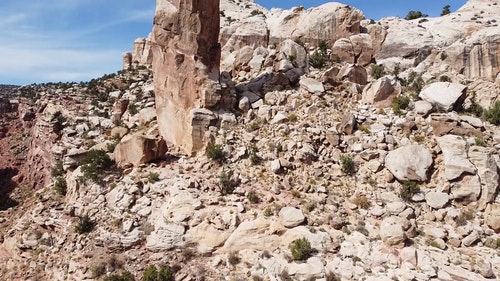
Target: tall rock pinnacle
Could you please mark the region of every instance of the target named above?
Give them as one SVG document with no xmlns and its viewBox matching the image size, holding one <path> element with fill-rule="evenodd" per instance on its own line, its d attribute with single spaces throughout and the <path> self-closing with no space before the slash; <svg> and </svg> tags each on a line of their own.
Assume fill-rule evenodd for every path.
<svg viewBox="0 0 500 281">
<path fill-rule="evenodd" d="M 219 70 L 221 49 L 218 41 L 220 21 L 219 10 L 219 0 L 157 0 L 152 37 L 153 51 L 153 64 L 156 105 L 160 131 L 163 137 L 168 141 L 183 148 L 186 152 L 191 153 L 198 151 L 204 147 L 204 132 L 216 118 L 209 109 L 214 109 L 221 99 L 221 87 L 219 83 L 220 74 Z"/>
</svg>

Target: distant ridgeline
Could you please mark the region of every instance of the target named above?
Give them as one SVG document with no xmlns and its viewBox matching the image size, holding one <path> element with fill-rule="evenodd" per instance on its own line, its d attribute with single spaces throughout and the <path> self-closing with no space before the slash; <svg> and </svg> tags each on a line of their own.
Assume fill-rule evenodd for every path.
<svg viewBox="0 0 500 281">
<path fill-rule="evenodd" d="M 16 89 L 20 87 L 21 86 L 12 85 L 8 85 L 0 84 L 0 96 L 7 96 L 13 93 Z"/>
</svg>

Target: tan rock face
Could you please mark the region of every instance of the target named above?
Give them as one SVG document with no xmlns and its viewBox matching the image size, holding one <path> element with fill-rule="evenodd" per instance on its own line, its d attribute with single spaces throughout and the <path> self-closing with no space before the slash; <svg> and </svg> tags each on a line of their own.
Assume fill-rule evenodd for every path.
<svg viewBox="0 0 500 281">
<path fill-rule="evenodd" d="M 184 0 L 157 0 L 157 4 L 152 36 L 153 46 L 153 67 L 157 114 L 161 135 L 168 141 L 180 146 L 188 153 L 195 152 L 203 147 L 203 140 L 198 138 L 203 128 L 193 128 L 191 110 L 197 108 L 215 108 L 221 100 L 221 87 L 219 83 L 220 46 L 218 42 L 219 30 L 219 1 L 215 0 L 204 1 Z"/>
<path fill-rule="evenodd" d="M 114 156 L 116 163 L 120 166 L 124 166 L 128 164 L 131 164 L 135 166 L 145 163 L 158 158 L 162 156 L 167 152 L 167 148 L 166 144 L 164 140 L 160 140 L 153 137 L 138 135 L 133 135 L 129 136 L 125 136 L 122 140 L 116 147 L 114 152 Z"/>
<path fill-rule="evenodd" d="M 298 7 L 291 10 L 279 10 L 272 12 L 267 21 L 270 32 L 270 44 L 279 42 L 284 38 L 300 38 L 303 42 L 316 43 L 320 41 L 325 41 L 331 46 L 337 40 L 341 38 L 346 38 L 354 34 L 358 34 L 361 32 L 360 21 L 364 19 L 364 15 L 362 11 L 340 3 L 327 3 L 323 5 L 306 10 L 301 7 Z"/>
<path fill-rule="evenodd" d="M 132 63 L 134 64 L 147 65 L 151 65 L 152 61 L 152 49 L 151 42 L 147 39 L 143 38 L 139 38 L 134 41 L 134 45 L 132 55 Z"/>
</svg>

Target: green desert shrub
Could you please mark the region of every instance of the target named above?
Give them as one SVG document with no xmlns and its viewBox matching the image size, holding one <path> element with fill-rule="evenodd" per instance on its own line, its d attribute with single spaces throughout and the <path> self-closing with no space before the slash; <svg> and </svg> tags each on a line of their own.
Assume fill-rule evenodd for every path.
<svg viewBox="0 0 500 281">
<path fill-rule="evenodd" d="M 441 77 L 440 75 L 439 81 L 442 82 L 451 82 L 451 79 L 446 75 L 442 75 Z"/>
<path fill-rule="evenodd" d="M 153 183 L 159 181 L 159 174 L 155 172 L 150 172 L 148 176 L 148 182 Z"/>
<path fill-rule="evenodd" d="M 406 96 L 398 96 L 394 98 L 392 102 L 392 106 L 394 113 L 398 115 L 402 114 L 402 110 L 407 109 L 410 103 L 410 98 Z"/>
<path fill-rule="evenodd" d="M 228 257 L 228 262 L 233 266 L 234 266 L 241 262 L 241 259 L 236 252 L 231 252 Z"/>
<path fill-rule="evenodd" d="M 328 55 L 319 50 L 315 50 L 309 57 L 309 64 L 315 68 L 319 69 L 323 68 L 326 64 L 328 59 Z"/>
<path fill-rule="evenodd" d="M 135 281 L 135 279 L 133 275 L 128 271 L 123 271 L 120 275 L 116 274 L 113 274 L 104 278 L 103 280 L 106 281 Z"/>
<path fill-rule="evenodd" d="M 305 260 L 309 258 L 313 253 L 314 251 L 308 239 L 304 237 L 303 238 L 297 239 L 293 241 L 292 242 L 289 247 L 291 251 L 292 257 L 295 260 Z"/>
<path fill-rule="evenodd" d="M 108 155 L 105 151 L 101 150 L 91 150 L 87 152 L 87 153 L 83 161 L 81 168 L 83 175 L 83 181 L 90 180 L 96 182 L 100 182 L 102 173 L 112 167 L 114 163 L 112 159 Z"/>
<path fill-rule="evenodd" d="M 374 79 L 378 79 L 384 76 L 385 74 L 385 70 L 383 65 L 372 64 L 371 69 L 371 75 Z"/>
<path fill-rule="evenodd" d="M 65 178 L 61 176 L 57 177 L 55 182 L 54 184 L 54 188 L 56 192 L 60 195 L 65 196 L 67 193 L 67 183 Z"/>
<path fill-rule="evenodd" d="M 248 192 L 247 197 L 247 198 L 251 203 L 255 204 L 260 202 L 260 198 L 256 192 L 252 190 L 253 191 Z"/>
<path fill-rule="evenodd" d="M 79 220 L 75 227 L 75 231 L 79 234 L 82 234 L 91 232 L 93 229 L 95 224 L 90 218 L 87 214 L 82 217 Z"/>
<path fill-rule="evenodd" d="M 485 112 L 485 117 L 487 121 L 495 125 L 499 125 L 500 123 L 500 101 L 498 101 L 494 104 L 495 105 Z"/>
<path fill-rule="evenodd" d="M 143 274 L 143 276 L 142 281 L 175 281 L 175 277 L 174 272 L 169 266 L 164 265 L 160 265 L 158 269 L 155 265 L 151 265 L 146 268 L 146 269 Z"/>
<path fill-rule="evenodd" d="M 355 174 L 356 170 L 356 165 L 352 157 L 348 155 L 344 155 L 340 157 L 341 166 L 341 170 L 345 173 L 349 175 L 351 175 Z"/>
<path fill-rule="evenodd" d="M 219 185 L 220 191 L 222 195 L 232 194 L 237 185 L 236 181 L 232 179 L 233 174 L 232 171 L 227 172 L 223 171 L 219 176 Z"/>
<path fill-rule="evenodd" d="M 420 188 L 418 186 L 417 182 L 413 181 L 406 181 L 402 183 L 402 186 L 400 190 L 400 198 L 404 200 L 405 201 L 410 201 L 413 196 L 414 195 L 419 192 L 420 192 Z"/>
<path fill-rule="evenodd" d="M 223 146 L 220 144 L 208 143 L 206 149 L 205 153 L 208 158 L 215 161 L 222 162 L 222 161 L 224 157 Z"/>
<path fill-rule="evenodd" d="M 51 173 L 52 177 L 58 177 L 63 176 L 65 172 L 63 167 L 63 163 L 62 161 L 58 161 L 52 168 Z"/>
<path fill-rule="evenodd" d="M 443 8 L 441 13 L 440 16 L 443 16 L 451 13 L 450 8 L 452 7 L 449 5 L 445 5 Z"/>
<path fill-rule="evenodd" d="M 421 11 L 415 11 L 411 10 L 411 12 L 410 10 L 405 18 L 407 20 L 411 20 L 420 18 L 429 16 L 427 14 L 423 14 Z"/>
</svg>

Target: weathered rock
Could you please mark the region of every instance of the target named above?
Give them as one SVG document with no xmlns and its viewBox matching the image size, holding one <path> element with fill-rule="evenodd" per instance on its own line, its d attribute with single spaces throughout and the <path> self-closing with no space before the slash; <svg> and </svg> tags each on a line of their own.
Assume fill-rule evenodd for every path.
<svg viewBox="0 0 500 281">
<path fill-rule="evenodd" d="M 348 38 L 342 38 L 336 41 L 333 46 L 332 50 L 343 62 L 358 64 L 362 66 L 366 66 L 370 64 L 372 60 L 374 54 L 372 44 L 372 40 L 369 34 L 357 34 L 351 36 Z"/>
<path fill-rule="evenodd" d="M 277 228 L 267 220 L 261 218 L 249 221 L 243 221 L 229 237 L 224 244 L 224 246 L 218 251 L 227 252 L 239 251 L 245 249 L 265 250 L 272 251 L 278 247 L 279 243 L 280 237 L 274 234 L 270 233 L 270 230 Z"/>
<path fill-rule="evenodd" d="M 493 203 L 495 199 L 499 192 L 500 182 L 499 170 L 496 162 L 494 158 L 494 150 L 487 148 L 476 146 L 474 146 L 469 149 L 468 154 L 469 159 L 477 170 L 477 173 L 481 181 L 481 187 L 482 185 L 480 201 L 483 206 L 487 203 Z"/>
<path fill-rule="evenodd" d="M 280 210 L 279 215 L 281 222 L 285 227 L 290 228 L 297 226 L 303 223 L 305 219 L 305 218 L 301 210 L 293 207 L 285 207 Z"/>
<path fill-rule="evenodd" d="M 356 117 L 351 113 L 348 113 L 344 114 L 340 123 L 339 126 L 338 130 L 348 135 L 352 134 L 353 133 L 355 129 L 357 124 Z"/>
<path fill-rule="evenodd" d="M 338 80 L 348 79 L 348 81 L 362 85 L 366 85 L 367 83 L 368 76 L 367 72 L 365 68 L 359 65 L 353 64 L 347 64 L 349 65 L 344 65 L 339 71 L 338 69 L 338 74 L 336 74 Z M 328 76 L 331 71 L 329 71 L 324 73 L 322 79 L 323 80 L 328 81 L 331 79 L 324 79 Z"/>
<path fill-rule="evenodd" d="M 497 204 L 491 204 L 486 208 L 486 212 L 485 220 L 487 225 L 497 233 L 500 233 L 500 206 Z"/>
<path fill-rule="evenodd" d="M 379 234 L 383 242 L 390 246 L 399 245 L 403 244 L 404 240 L 406 239 L 404 230 L 399 217 L 387 217 L 381 222 Z"/>
<path fill-rule="evenodd" d="M 281 59 L 285 59 L 291 62 L 295 66 L 299 68 L 304 69 L 308 66 L 308 60 L 307 53 L 304 47 L 300 45 L 291 39 L 286 39 L 288 40 L 283 41 L 280 49 L 280 53 Z"/>
<path fill-rule="evenodd" d="M 431 207 L 435 209 L 440 209 L 442 208 L 448 203 L 449 199 L 449 195 L 445 193 L 439 192 L 430 192 L 425 195 L 425 197 L 426 203 Z"/>
<path fill-rule="evenodd" d="M 153 47 L 153 67 L 157 114 L 159 127 L 161 135 L 168 141 L 183 148 L 188 153 L 196 152 L 204 147 L 204 141 L 202 137 L 207 127 L 200 126 L 198 110 L 202 108 L 215 108 L 223 103 L 222 89 L 219 83 L 220 46 L 218 42 L 219 28 L 219 0 L 202 1 L 184 0 L 178 1 L 158 0 L 157 4 L 152 35 Z"/>
<path fill-rule="evenodd" d="M 285 38 L 299 38 L 306 43 L 317 44 L 318 41 L 325 41 L 330 46 L 340 38 L 346 38 L 354 34 L 359 34 L 361 30 L 360 22 L 364 17 L 363 13 L 359 10 L 350 6 L 338 3 L 328 3 L 307 10 L 302 7 L 296 7 L 291 10 L 272 10 L 267 21 L 270 34 L 270 44 L 278 43 Z"/>
<path fill-rule="evenodd" d="M 314 94 L 321 93 L 323 93 L 325 90 L 322 83 L 319 81 L 315 79 L 306 77 L 301 77 L 299 84 L 307 91 Z"/>
<path fill-rule="evenodd" d="M 154 108 L 148 107 L 150 108 L 144 108 L 139 111 L 139 123 L 140 125 L 144 125 L 147 124 L 156 119 L 156 111 Z"/>
<path fill-rule="evenodd" d="M 476 175 L 464 175 L 459 182 L 452 182 L 451 187 L 451 193 L 454 199 L 460 201 L 467 203 L 473 202 L 477 201 L 481 192 L 481 183 L 479 177 Z"/>
<path fill-rule="evenodd" d="M 130 135 L 124 137 L 116 147 L 114 153 L 114 159 L 118 165 L 123 166 L 130 164 L 136 166 L 143 163 L 146 163 L 163 156 L 167 151 L 167 146 L 164 140 L 155 138 L 151 136 L 137 135 Z"/>
<path fill-rule="evenodd" d="M 386 158 L 385 163 L 388 169 L 398 180 L 403 181 L 412 180 L 421 181 L 425 181 L 429 178 L 428 172 L 433 162 L 432 156 L 429 150 L 423 146 L 419 145 L 408 145 L 389 152 Z"/>
<path fill-rule="evenodd" d="M 376 107 L 380 108 L 391 107 L 393 98 L 401 93 L 401 87 L 397 81 L 393 81 L 387 77 L 383 77 L 374 82 L 369 84 L 364 88 L 362 96 L 362 100 L 368 103 L 372 104 Z"/>
<path fill-rule="evenodd" d="M 444 157 L 445 172 L 446 178 L 450 181 L 458 178 L 464 174 L 475 174 L 476 170 L 474 166 L 467 158 L 467 145 L 465 141 L 461 137 L 454 135 L 447 135 L 440 137 L 436 138 L 439 145 L 443 153 Z"/>
<path fill-rule="evenodd" d="M 339 56 L 340 60 L 347 63 L 352 64 L 354 63 L 354 49 L 351 41 L 347 38 L 341 38 L 335 42 L 333 46 L 332 51 Z"/>
<path fill-rule="evenodd" d="M 276 159 L 272 161 L 271 160 L 270 165 L 271 171 L 276 174 L 278 174 L 281 170 L 282 167 L 281 166 L 279 159 Z"/>
<path fill-rule="evenodd" d="M 130 52 L 126 52 L 122 54 L 122 69 L 124 70 L 129 69 L 132 65 L 132 53 Z"/>
<path fill-rule="evenodd" d="M 151 65 L 153 60 L 153 56 L 151 42 L 149 39 L 143 38 L 139 38 L 134 41 L 132 56 L 132 64 L 136 66 L 139 65 Z"/>
<path fill-rule="evenodd" d="M 254 49 L 260 46 L 267 47 L 269 37 L 269 33 L 265 17 L 261 16 L 254 16 L 241 18 L 237 21 L 237 14 L 228 13 L 236 8 L 231 6 L 231 1 L 221 1 L 221 11 L 223 10 L 228 14 L 223 16 L 221 23 L 223 26 L 220 33 L 220 41 L 224 52 L 235 50 L 245 47 L 249 47 Z M 254 10 L 257 11 L 263 9 L 253 3 L 247 5 L 255 5 Z M 228 22 L 229 17 L 232 20 L 236 20 L 236 22 Z"/>
<path fill-rule="evenodd" d="M 437 110 L 441 112 L 448 112 L 452 110 L 458 110 L 461 106 L 466 97 L 466 86 L 457 83 L 443 82 L 436 82 L 427 86 L 420 92 L 419 97 L 428 102 L 434 105 Z"/>
<path fill-rule="evenodd" d="M 414 102 L 414 108 L 415 112 L 424 116 L 426 116 L 431 112 L 433 108 L 432 104 L 426 101 L 421 100 Z"/>
<path fill-rule="evenodd" d="M 471 246 L 474 243 L 480 238 L 480 234 L 475 230 L 473 230 L 470 234 L 462 239 L 462 245 L 466 246 L 467 247 Z"/>
<path fill-rule="evenodd" d="M 181 246 L 183 242 L 183 236 L 185 232 L 185 227 L 179 224 L 171 223 L 163 223 L 159 226 L 157 223 L 155 228 L 151 234 L 147 236 L 146 241 L 146 248 L 151 251 L 156 252 L 162 251 L 166 251 L 178 246 Z"/>
</svg>

